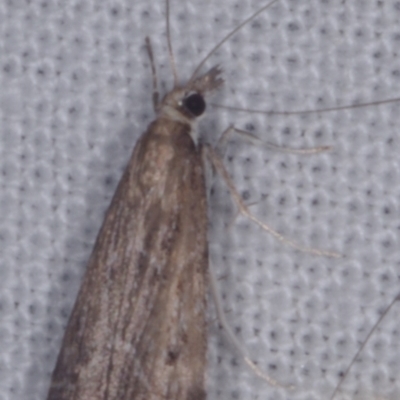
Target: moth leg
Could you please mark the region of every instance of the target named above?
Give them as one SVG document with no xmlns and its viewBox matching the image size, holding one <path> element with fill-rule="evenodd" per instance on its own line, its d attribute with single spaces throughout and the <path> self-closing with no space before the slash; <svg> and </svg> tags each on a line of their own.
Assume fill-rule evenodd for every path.
<svg viewBox="0 0 400 400">
<path fill-rule="evenodd" d="M 153 89 L 152 98 L 154 111 L 157 113 L 158 112 L 160 107 L 159 96 L 158 86 L 157 75 L 154 60 L 151 42 L 149 37 L 145 37 L 146 49 L 149 57 L 152 75 L 152 79 Z"/>
<path fill-rule="evenodd" d="M 219 155 L 223 158 L 225 154 L 229 137 L 235 132 L 235 126 L 231 125 L 227 128 L 226 128 L 220 136 L 217 143 L 215 147 L 216 148 Z"/>
<path fill-rule="evenodd" d="M 252 214 L 236 189 L 234 184 L 226 169 L 223 164 L 221 157 L 210 146 L 206 145 L 203 148 L 205 155 L 210 161 L 212 165 L 223 179 L 225 182 L 230 192 L 232 197 L 238 208 L 240 213 L 255 223 L 278 240 L 291 247 L 300 251 L 320 256 L 323 256 L 335 258 L 340 258 L 341 256 L 339 253 L 331 251 L 305 247 L 296 242 L 289 239 L 279 233 L 268 225 L 258 219 Z"/>
<path fill-rule="evenodd" d="M 331 396 L 329 400 L 334 400 L 335 396 L 339 391 L 342 384 L 348 375 L 350 370 L 357 360 L 364 349 L 366 345 L 383 320 L 387 315 L 390 311 L 393 306 L 400 300 L 400 294 L 399 292 L 392 301 L 385 309 L 379 317 L 368 333 L 366 337 L 361 344 L 358 350 L 347 367 L 345 371 L 342 375 Z"/>
<path fill-rule="evenodd" d="M 226 316 L 223 310 L 221 298 L 219 290 L 217 284 L 217 280 L 214 272 L 213 267 L 211 262 L 209 262 L 209 276 L 211 287 L 211 292 L 217 313 L 218 320 L 222 328 L 229 339 L 238 352 L 243 358 L 247 365 L 252 369 L 255 374 L 266 381 L 271 385 L 275 387 L 279 387 L 289 389 L 294 389 L 294 385 L 287 385 L 279 383 L 279 382 L 260 369 L 250 358 L 245 349 L 241 344 L 234 334 L 226 318 Z"/>
<path fill-rule="evenodd" d="M 263 141 L 259 137 L 248 131 L 237 128 L 231 125 L 223 132 L 219 139 L 217 143 L 217 148 L 222 147 L 223 151 L 219 151 L 220 154 L 224 154 L 227 144 L 228 138 L 231 134 L 235 133 L 239 135 L 249 142 L 255 145 L 282 152 L 302 155 L 315 154 L 331 150 L 333 146 L 323 146 L 299 148 L 294 148 L 276 145 L 272 143 Z"/>
<path fill-rule="evenodd" d="M 325 146 L 306 148 L 292 148 L 280 146 L 271 143 L 265 142 L 252 133 L 245 130 L 239 129 L 232 125 L 225 129 L 218 140 L 217 144 L 215 148 L 219 156 L 223 159 L 225 155 L 228 143 L 228 141 L 232 134 L 236 133 L 252 144 L 255 145 L 260 146 L 277 151 L 290 153 L 302 155 L 309 154 L 314 154 L 330 150 L 332 146 Z M 234 217 L 229 225 L 233 225 L 234 221 L 240 212 L 240 210 Z"/>
</svg>

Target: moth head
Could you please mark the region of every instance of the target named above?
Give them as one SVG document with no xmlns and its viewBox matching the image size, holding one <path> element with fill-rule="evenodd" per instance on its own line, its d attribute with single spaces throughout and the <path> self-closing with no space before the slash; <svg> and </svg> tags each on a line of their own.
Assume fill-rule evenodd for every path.
<svg viewBox="0 0 400 400">
<path fill-rule="evenodd" d="M 223 84 L 223 80 L 220 76 L 222 72 L 220 68 L 216 66 L 203 75 L 199 77 L 191 79 L 184 87 L 175 88 L 164 97 L 161 107 L 161 113 L 175 120 L 178 120 L 190 123 L 199 117 L 204 113 L 206 108 L 205 95 L 214 90 L 219 88 Z"/>
</svg>

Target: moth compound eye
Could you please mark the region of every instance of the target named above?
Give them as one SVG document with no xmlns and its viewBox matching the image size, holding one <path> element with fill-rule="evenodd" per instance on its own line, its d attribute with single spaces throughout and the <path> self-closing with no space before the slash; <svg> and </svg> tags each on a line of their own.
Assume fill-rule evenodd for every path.
<svg viewBox="0 0 400 400">
<path fill-rule="evenodd" d="M 183 107 L 193 115 L 193 116 L 198 117 L 204 113 L 206 106 L 206 104 L 202 95 L 198 93 L 195 93 L 191 94 L 183 100 Z"/>
</svg>

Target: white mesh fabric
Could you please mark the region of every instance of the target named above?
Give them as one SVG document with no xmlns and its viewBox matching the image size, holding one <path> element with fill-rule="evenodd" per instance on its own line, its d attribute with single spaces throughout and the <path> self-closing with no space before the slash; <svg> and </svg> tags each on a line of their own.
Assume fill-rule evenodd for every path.
<svg viewBox="0 0 400 400">
<path fill-rule="evenodd" d="M 400 129 L 399 104 L 303 116 L 268 116 L 212 110 L 199 125 L 200 133 L 212 142 L 229 124 L 248 129 L 265 141 L 289 147 L 332 145 L 332 151 L 308 157 L 267 150 L 233 137 L 224 161 L 245 201 L 260 219 L 302 245 L 338 251 L 344 257 L 331 259 L 298 252 L 270 237 L 251 222 L 238 216 L 223 183 L 218 177 L 210 198 L 210 249 L 228 319 L 236 334 L 258 365 L 280 381 L 294 383 L 295 390 L 274 389 L 252 374 L 218 328 L 211 306 L 208 384 L 209 399 L 327 400 L 343 372 L 379 315 L 399 290 L 399 206 L 400 192 L 399 135 Z M 0 207 L 0 289 L 0 400 L 44 400 L 62 335 L 103 215 L 136 140 L 154 116 L 151 101 L 151 76 L 143 38 L 150 34 L 163 91 L 171 89 L 172 81 L 166 52 L 164 2 L 130 1 L 27 2 L 20 0 L 0 3 L 0 100 Z M 395 97 L 400 91 L 400 70 L 398 56 L 400 3 L 366 1 L 334 2 L 282 0 L 224 45 L 208 66 L 218 63 L 225 69 L 226 87 L 212 100 L 245 108 L 284 110 L 323 108 Z M 186 80 L 205 53 L 235 25 L 263 5 L 263 1 L 171 1 L 172 40 L 180 79 Z M 390 312 L 351 371 L 337 399 L 400 399 L 399 366 L 399 305 Z"/>
</svg>

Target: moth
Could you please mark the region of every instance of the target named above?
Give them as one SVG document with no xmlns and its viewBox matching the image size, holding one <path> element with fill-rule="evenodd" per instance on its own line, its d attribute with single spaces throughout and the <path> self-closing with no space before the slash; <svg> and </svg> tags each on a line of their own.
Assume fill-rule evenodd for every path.
<svg viewBox="0 0 400 400">
<path fill-rule="evenodd" d="M 190 134 L 194 119 L 204 111 L 203 94 L 223 83 L 216 68 L 182 88 L 176 88 L 162 100 L 158 117 L 138 141 L 108 210 L 88 264 L 87 270 L 67 327 L 62 346 L 53 375 L 48 400 L 77 399 L 150 399 L 154 398 L 205 399 L 204 378 L 206 348 L 205 295 L 207 276 L 207 212 L 205 186 L 201 155 Z"/>
<path fill-rule="evenodd" d="M 201 146 L 197 145 L 191 133 L 193 122 L 204 110 L 204 96 L 222 85 L 221 72 L 217 67 L 202 76 L 191 79 L 184 88 L 175 88 L 161 103 L 158 118 L 147 130 L 137 144 L 108 211 L 96 245 L 64 338 L 62 349 L 53 376 L 49 399 L 84 398 L 147 398 L 201 399 L 205 397 L 204 378 L 206 346 L 205 327 L 205 289 L 207 285 L 207 219 Z"/>
<path fill-rule="evenodd" d="M 206 396 L 204 385 L 207 347 L 205 314 L 206 308 L 206 288 L 208 284 L 207 199 L 201 146 L 197 142 L 195 135 L 195 122 L 206 109 L 205 96 L 222 86 L 221 68 L 216 66 L 198 77 L 198 67 L 191 78 L 184 86 L 178 85 L 176 75 L 174 87 L 159 104 L 155 71 L 153 77 L 155 82 L 154 103 L 158 115 L 138 141 L 114 195 L 97 238 L 79 293 L 71 314 L 51 381 L 47 400 L 146 399 L 203 400 Z M 148 41 L 149 55 L 153 66 L 152 50 Z M 274 1 L 256 13 L 270 6 Z"/>
<path fill-rule="evenodd" d="M 52 379 L 48 400 L 79 399 L 175 399 L 200 400 L 205 398 L 204 379 L 207 346 L 205 317 L 208 256 L 207 237 L 208 222 L 204 174 L 200 147 L 196 143 L 192 133 L 195 120 L 205 111 L 204 95 L 222 85 L 221 70 L 215 67 L 202 76 L 194 78 L 182 87 L 177 86 L 157 105 L 158 115 L 137 143 L 108 210 L 88 264 L 87 270 L 68 324 Z"/>
</svg>

